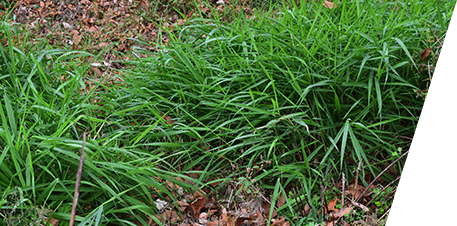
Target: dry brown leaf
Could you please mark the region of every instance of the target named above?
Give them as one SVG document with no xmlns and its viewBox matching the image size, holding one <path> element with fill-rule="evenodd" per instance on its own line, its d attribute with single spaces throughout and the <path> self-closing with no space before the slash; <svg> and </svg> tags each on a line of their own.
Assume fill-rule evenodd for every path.
<svg viewBox="0 0 457 226">
<path fill-rule="evenodd" d="M 279 200 L 276 204 L 278 208 L 282 206 L 286 203 L 286 200 L 283 194 L 281 193 Z"/>
<path fill-rule="evenodd" d="M 101 49 L 102 49 L 106 48 L 109 44 L 110 43 L 103 42 L 101 43 L 97 46 Z"/>
<path fill-rule="evenodd" d="M 358 184 L 356 189 L 354 184 L 353 184 L 348 187 L 348 188 L 345 192 L 346 195 L 352 197 L 354 197 L 354 199 L 358 199 L 358 197 L 362 194 L 365 189 L 366 188 L 360 185 L 359 186 Z"/>
<path fill-rule="evenodd" d="M 72 40 L 75 45 L 77 45 L 81 42 L 81 38 L 76 30 L 73 30 L 71 31 L 72 35 L 72 39 L 74 40 Z"/>
<path fill-rule="evenodd" d="M 188 21 L 184 19 L 178 19 L 177 22 L 178 25 L 180 26 L 186 23 Z"/>
<path fill-rule="evenodd" d="M 347 207 L 339 210 L 334 213 L 330 213 L 329 220 L 332 221 L 338 219 L 338 218 L 350 213 L 352 209 L 352 207 Z"/>
<path fill-rule="evenodd" d="M 189 205 L 185 199 L 184 199 L 180 201 L 175 202 L 179 205 L 180 209 L 180 211 L 183 212 L 184 212 L 184 211 Z"/>
<path fill-rule="evenodd" d="M 222 213 L 219 218 L 219 221 L 220 225 L 227 225 L 224 223 L 227 223 L 229 218 L 228 213 L 227 215 L 227 210 L 224 208 L 222 211 Z"/>
<path fill-rule="evenodd" d="M 179 217 L 175 211 L 170 210 L 170 211 L 165 212 L 161 214 L 159 215 L 161 216 L 156 215 L 156 218 L 160 220 L 162 220 L 162 217 L 164 222 L 176 222 L 179 218 Z"/>
<path fill-rule="evenodd" d="M 267 217 L 265 218 L 270 218 L 270 209 L 271 205 L 270 204 L 266 202 L 262 202 L 262 206 L 263 214 Z M 275 209 L 273 209 L 273 212 L 271 218 L 273 218 L 277 216 L 277 213 Z"/>
<path fill-rule="evenodd" d="M 311 209 L 308 203 L 307 204 L 306 202 L 305 207 L 304 209 L 306 210 L 304 210 L 306 215 L 308 215 L 311 211 Z"/>
<path fill-rule="evenodd" d="M 336 199 L 329 201 L 328 206 L 327 204 L 328 211 L 335 211 L 338 209 L 335 209 L 335 207 L 337 203 L 338 199 L 339 200 L 337 197 Z"/>
<path fill-rule="evenodd" d="M 90 26 L 92 27 L 86 28 L 86 32 L 87 31 L 91 33 L 93 33 L 92 36 L 93 38 L 97 38 L 99 37 L 99 33 L 97 28 L 94 26 Z"/>
<path fill-rule="evenodd" d="M 216 220 L 212 222 L 209 222 L 205 225 L 208 226 L 217 226 L 222 225 L 221 223 L 220 225 L 218 220 Z"/>
<path fill-rule="evenodd" d="M 333 3 L 326 0 L 325 1 L 323 4 L 323 6 L 330 9 L 338 7 L 337 6 L 337 5 Z"/>
<path fill-rule="evenodd" d="M 207 201 L 207 198 L 201 193 L 205 193 L 203 191 L 199 192 L 200 191 L 195 191 L 194 193 L 194 197 L 198 198 L 197 199 L 189 205 L 193 212 L 196 219 L 199 219 L 200 214 L 200 210 L 203 208 Z"/>
<path fill-rule="evenodd" d="M 254 218 L 248 217 L 238 217 L 235 221 L 235 226 L 241 226 L 241 224 L 242 224 L 246 221 L 250 221 Z"/>
<path fill-rule="evenodd" d="M 97 20 L 94 18 L 87 18 L 82 21 L 82 22 L 86 24 L 91 24 L 95 22 Z"/>
<path fill-rule="evenodd" d="M 51 218 L 48 223 L 50 224 L 48 225 L 54 226 L 58 226 L 60 221 L 56 219 L 52 218 Z"/>
<path fill-rule="evenodd" d="M 166 122 L 164 123 L 167 124 L 173 124 L 176 122 L 173 120 L 171 120 L 171 117 L 166 115 L 162 115 L 164 114 L 162 112 L 161 115 Z"/>
<path fill-rule="evenodd" d="M 421 54 L 421 58 L 420 63 L 424 62 L 422 61 L 425 60 L 426 57 L 429 56 L 429 55 L 431 51 L 431 50 L 430 48 L 426 48 Z"/>
<path fill-rule="evenodd" d="M 98 78 L 101 78 L 103 75 L 99 68 L 93 67 L 91 66 L 90 68 L 94 71 Z"/>
<path fill-rule="evenodd" d="M 233 226 L 234 224 L 234 216 L 230 216 L 227 221 L 225 225 L 229 226 Z"/>
<path fill-rule="evenodd" d="M 264 225 L 265 223 L 264 217 L 263 216 L 259 209 L 258 209 L 256 214 L 256 218 L 257 224 L 255 225 Z"/>
<path fill-rule="evenodd" d="M 290 224 L 287 220 L 286 222 L 284 215 L 283 217 L 282 215 L 280 219 L 272 219 L 272 223 L 271 226 L 288 226 Z"/>
<path fill-rule="evenodd" d="M 193 196 L 197 198 L 202 197 L 206 197 L 206 193 L 205 192 L 200 190 L 199 192 L 199 190 L 195 190 L 193 195 L 195 195 Z"/>
</svg>

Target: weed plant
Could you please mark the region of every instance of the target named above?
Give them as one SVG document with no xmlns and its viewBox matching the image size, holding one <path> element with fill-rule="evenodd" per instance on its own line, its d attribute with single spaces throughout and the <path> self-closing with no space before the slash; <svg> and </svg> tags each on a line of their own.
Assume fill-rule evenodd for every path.
<svg viewBox="0 0 457 226">
<path fill-rule="evenodd" d="M 233 180 L 244 182 L 245 187 L 261 187 L 272 196 L 272 207 L 288 185 L 303 186 L 305 191 L 300 195 L 311 204 L 312 211 L 309 216 L 293 220 L 299 205 L 291 199 L 278 211 L 287 215 L 293 224 L 309 224 L 323 221 L 318 211 L 320 185 L 328 185 L 341 179 L 342 172 L 350 179 L 354 178 L 358 162 L 363 166 L 359 179 L 364 186 L 368 185 L 364 178 L 377 175 L 409 147 L 424 101 L 418 94 L 425 95 L 431 76 L 419 67 L 420 53 L 426 48 L 437 48 L 439 42 L 428 37 L 443 38 L 451 17 L 455 1 L 394 2 L 364 1 L 341 1 L 336 8 L 328 9 L 320 3 L 303 1 L 298 5 L 275 12 L 257 13 L 249 19 L 241 15 L 229 24 L 218 20 L 196 19 L 177 33 L 170 32 L 171 42 L 153 57 L 126 61 L 135 69 L 125 70 L 121 87 L 95 81 L 97 89 L 86 89 L 88 65 L 79 66 L 77 59 L 96 56 L 80 51 L 41 50 L 25 53 L 16 47 L 13 36 L 16 27 L 4 21 L 0 26 L 0 90 L 2 97 L 0 101 L 0 218 L 7 219 L 16 202 L 7 201 L 14 191 L 21 190 L 21 208 L 52 210 L 45 213 L 64 221 L 69 220 L 83 131 L 89 132 L 85 147 L 86 159 L 84 167 L 77 222 L 116 225 L 130 225 L 132 221 L 146 226 L 148 217 L 157 222 L 154 196 L 174 202 L 180 195 L 169 191 L 165 182 L 172 181 L 186 190 L 205 187 L 218 181 L 217 193 Z M 394 180 L 402 171 L 403 160 L 391 172 L 383 174 L 382 179 L 387 183 Z M 195 180 L 187 173 L 199 173 Z M 436 63 L 436 55 L 427 59 Z"/>
</svg>

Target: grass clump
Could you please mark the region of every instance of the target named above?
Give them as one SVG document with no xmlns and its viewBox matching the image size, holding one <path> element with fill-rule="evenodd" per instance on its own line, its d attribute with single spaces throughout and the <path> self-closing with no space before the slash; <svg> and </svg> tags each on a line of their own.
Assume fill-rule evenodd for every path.
<svg viewBox="0 0 457 226">
<path fill-rule="evenodd" d="M 304 182 L 308 201 L 312 204 L 312 194 L 319 191 L 318 185 L 340 180 L 342 173 L 354 180 L 358 163 L 362 164 L 361 185 L 365 186 L 390 163 L 398 158 L 402 150 L 408 149 L 425 99 L 417 98 L 417 92 L 426 93 L 430 74 L 418 67 L 420 56 L 414 53 L 421 52 L 427 47 L 438 45 L 437 41 L 429 43 L 426 37 L 433 32 L 443 38 L 452 10 L 451 1 L 444 14 L 442 4 L 432 1 L 420 3 L 385 2 L 354 2 L 344 1 L 331 10 L 317 3 L 302 4 L 300 8 L 284 9 L 272 18 L 264 17 L 258 14 L 248 19 L 241 16 L 230 24 L 214 20 L 195 20 L 191 21 L 157 57 L 130 61 L 137 69 L 128 72 L 126 83 L 129 88 L 122 91 L 121 98 L 108 102 L 112 112 L 122 111 L 122 118 L 135 121 L 139 125 L 149 125 L 135 131 L 135 145 L 163 142 L 171 144 L 179 143 L 181 147 L 165 150 L 171 157 L 172 165 L 180 165 L 179 170 L 183 172 L 197 165 L 205 166 L 202 182 L 212 177 L 228 176 L 222 169 L 231 169 L 236 166 L 231 178 L 245 176 L 249 169 L 257 167 L 258 171 L 247 175 L 263 187 L 278 192 L 290 184 L 297 185 L 299 178 Z M 393 181 L 401 172 L 403 161 L 394 167 L 393 173 L 385 173 L 381 179 L 387 183 Z M 162 114 L 170 117 L 176 122 L 170 125 L 162 120 Z M 272 164 L 261 164 L 269 160 Z"/>
<path fill-rule="evenodd" d="M 90 66 L 78 63 L 100 57 L 81 51 L 47 50 L 35 49 L 25 53 L 13 45 L 15 28 L 4 21 L 1 25 L 0 69 L 1 73 L 0 184 L 0 213 L 6 221 L 16 202 L 8 201 L 15 191 L 21 191 L 22 208 L 32 210 L 44 205 L 48 217 L 69 220 L 83 131 L 88 131 L 85 162 L 77 222 L 117 225 L 148 224 L 161 218 L 153 204 L 158 197 L 172 203 L 182 198 L 176 188 L 170 188 L 170 182 L 186 190 L 210 189 L 222 197 L 230 186 L 243 193 L 267 197 L 271 202 L 271 214 L 282 194 L 287 199 L 277 210 L 294 224 L 320 223 L 327 220 L 320 210 L 326 203 L 324 199 L 342 195 L 336 184 L 344 173 L 349 180 L 365 187 L 391 163 L 408 149 L 422 108 L 431 76 L 419 63 L 436 63 L 440 40 L 444 37 L 455 2 L 426 1 L 421 3 L 343 1 L 330 10 L 319 3 L 302 1 L 274 11 L 256 12 L 248 17 L 241 15 L 229 23 L 225 20 L 195 19 L 178 32 L 169 32 L 171 41 L 151 57 L 132 59 L 126 62 L 132 69 L 122 71 L 122 84 L 109 84 L 85 77 Z M 399 161 L 392 170 L 382 174 L 379 184 L 388 184 L 400 176 L 404 161 Z M 426 47 L 435 52 L 434 56 L 422 60 L 421 54 Z M 310 213 L 302 214 L 299 199 L 309 204 Z M 141 56 L 150 52 L 139 50 L 131 56 Z M 380 205 L 381 196 L 372 205 Z M 301 188 L 298 194 L 291 188 Z M 387 212 L 385 205 L 381 213 Z"/>
<path fill-rule="evenodd" d="M 150 207 L 152 200 L 150 194 L 155 194 L 159 197 L 170 193 L 161 181 L 171 175 L 153 167 L 156 163 L 161 161 L 159 157 L 143 150 L 119 148 L 121 140 L 107 142 L 97 137 L 97 132 L 107 121 L 97 115 L 98 106 L 94 104 L 96 89 L 87 89 L 88 79 L 84 76 L 89 66 L 82 66 L 75 60 L 86 57 L 98 58 L 90 54 L 78 51 L 50 50 L 33 51 L 26 54 L 14 46 L 12 34 L 19 32 L 12 25 L 2 21 L 0 40 L 8 40 L 0 49 L 1 91 L 0 110 L 1 123 L 0 132 L 0 176 L 1 218 L 4 224 L 11 223 L 24 216 L 25 211 L 32 211 L 40 205 L 52 211 L 46 219 L 57 218 L 61 220 L 69 220 L 77 169 L 82 142 L 80 138 L 83 131 L 91 131 L 90 140 L 85 145 L 86 157 L 80 199 L 84 201 L 78 207 L 79 216 L 75 219 L 79 222 L 90 220 L 97 213 L 102 222 L 135 221 L 147 225 L 148 219 L 155 220 L 156 209 Z M 21 190 L 20 211 L 12 211 L 18 207 L 17 202 L 8 198 Z M 175 184 L 183 184 L 178 180 Z M 184 188 L 191 185 L 184 184 Z M 104 210 L 102 216 L 100 210 Z"/>
</svg>

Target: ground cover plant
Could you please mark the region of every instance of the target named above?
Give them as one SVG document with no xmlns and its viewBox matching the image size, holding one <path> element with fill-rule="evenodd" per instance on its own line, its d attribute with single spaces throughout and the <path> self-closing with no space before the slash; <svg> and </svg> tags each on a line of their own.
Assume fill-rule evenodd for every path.
<svg viewBox="0 0 457 226">
<path fill-rule="evenodd" d="M 153 21 L 157 27 L 154 42 L 132 37 L 124 26 L 126 40 L 99 42 L 87 36 L 73 46 L 58 42 L 59 38 L 31 40 L 34 30 L 25 30 L 19 23 L 8 22 L 14 13 L 12 8 L 2 13 L 0 61 L 1 78 L 0 179 L 0 212 L 3 223 L 11 225 L 65 224 L 70 221 L 77 171 L 82 149 L 85 155 L 76 220 L 79 225 L 142 225 L 165 224 L 237 225 L 248 224 L 289 225 L 384 224 L 421 111 L 455 2 L 447 1 L 402 2 L 346 1 L 331 3 L 326 1 L 256 2 L 184 2 L 172 1 L 161 5 L 143 1 L 137 4 L 153 7 L 157 17 L 139 13 L 137 18 Z M 172 21 L 156 12 L 172 13 L 176 13 Z M 51 1 L 39 5 L 44 13 Z M 94 22 L 87 21 L 75 26 L 87 27 Z M 82 35 L 71 31 L 73 42 Z M 134 24 L 136 19 L 129 18 L 124 24 Z M 252 10 L 257 5 L 269 5 L 258 10 Z M 30 40 L 44 48 L 29 45 Z M 38 31 L 50 30 L 44 25 Z"/>
</svg>

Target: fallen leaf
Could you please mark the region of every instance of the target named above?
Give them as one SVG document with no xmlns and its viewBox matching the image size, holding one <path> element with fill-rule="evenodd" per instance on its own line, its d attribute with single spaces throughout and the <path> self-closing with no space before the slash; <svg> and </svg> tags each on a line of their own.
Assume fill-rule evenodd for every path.
<svg viewBox="0 0 457 226">
<path fill-rule="evenodd" d="M 337 197 L 336 199 L 329 201 L 328 206 L 327 204 L 328 211 L 335 211 L 338 209 L 335 209 L 336 204 L 339 199 Z"/>
<path fill-rule="evenodd" d="M 230 216 L 232 217 L 229 217 L 225 225 L 224 223 L 223 225 L 232 226 L 234 225 L 234 216 Z"/>
<path fill-rule="evenodd" d="M 105 42 L 100 43 L 98 46 L 101 50 L 102 49 L 106 48 L 109 44 Z"/>
<path fill-rule="evenodd" d="M 333 221 L 334 220 L 338 219 L 338 218 L 350 213 L 352 209 L 352 207 L 347 207 L 342 209 L 341 209 L 337 211 L 334 213 L 330 213 L 329 220 Z"/>
<path fill-rule="evenodd" d="M 103 75 L 99 68 L 93 67 L 91 66 L 90 68 L 95 72 L 98 78 L 101 78 Z"/>
<path fill-rule="evenodd" d="M 179 218 L 176 212 L 171 210 L 169 211 L 168 211 L 164 213 L 160 214 L 160 216 L 156 215 L 156 218 L 160 220 L 163 220 L 163 222 L 176 222 L 178 219 Z"/>
<path fill-rule="evenodd" d="M 355 190 L 355 185 L 353 184 L 348 187 L 348 188 L 345 192 L 345 193 L 347 196 L 354 197 L 354 199 L 358 199 L 358 198 L 362 193 L 365 189 L 366 188 L 360 185 L 357 185 L 357 187 Z"/>
<path fill-rule="evenodd" d="M 216 220 L 212 222 L 209 222 L 205 225 L 208 226 L 217 226 L 222 225 L 221 223 L 220 225 L 218 220 Z"/>
<path fill-rule="evenodd" d="M 270 204 L 266 202 L 262 202 L 262 206 L 263 212 L 266 217 L 266 218 L 270 218 L 270 209 L 271 205 Z M 277 216 L 277 213 L 275 209 L 273 209 L 273 212 L 271 218 L 273 218 Z"/>
<path fill-rule="evenodd" d="M 56 219 L 52 218 L 51 218 L 48 223 L 50 224 L 48 225 L 54 226 L 58 226 L 60 221 Z"/>
<path fill-rule="evenodd" d="M 73 42 L 76 46 L 77 45 L 81 42 L 81 37 L 79 36 L 77 31 L 73 30 L 72 29 L 72 33 L 71 31 L 72 35 Z"/>
<path fill-rule="evenodd" d="M 330 9 L 338 7 L 337 6 L 337 5 L 333 3 L 326 0 L 325 1 L 323 4 L 323 6 Z"/>
<path fill-rule="evenodd" d="M 173 124 L 176 122 L 172 120 L 171 121 L 171 117 L 166 115 L 163 115 L 161 112 L 161 115 L 166 122 L 164 123 L 167 124 Z"/>
<path fill-rule="evenodd" d="M 82 22 L 87 24 L 91 24 L 95 22 L 97 20 L 94 18 L 87 18 L 82 21 Z"/>
<path fill-rule="evenodd" d="M 222 211 L 222 213 L 220 217 L 219 216 L 220 222 L 221 224 L 219 225 L 227 225 L 224 223 L 227 223 L 229 218 L 227 212 L 228 211 L 224 208 Z"/>
<path fill-rule="evenodd" d="M 304 210 L 306 215 L 308 215 L 311 211 L 311 209 L 308 203 L 306 203 L 305 206 Z"/>
<path fill-rule="evenodd" d="M 194 197 L 198 198 L 201 197 L 206 197 L 206 193 L 203 191 L 195 190 L 194 195 L 193 193 Z"/>
<path fill-rule="evenodd" d="M 208 223 L 207 217 L 208 219 L 208 214 L 204 212 L 202 212 L 199 217 L 199 223 L 204 224 L 204 225 Z"/>
<path fill-rule="evenodd" d="M 421 58 L 420 63 L 422 63 L 423 59 L 424 61 L 426 57 L 429 56 L 429 55 L 431 51 L 431 50 L 430 48 L 426 48 L 421 54 Z"/>
<path fill-rule="evenodd" d="M 195 201 L 190 204 L 190 208 L 192 209 L 195 219 L 199 219 L 200 215 L 200 212 L 202 208 L 203 208 L 206 203 L 207 199 L 206 197 L 198 197 Z"/>
<path fill-rule="evenodd" d="M 235 221 L 235 226 L 241 226 L 241 223 L 242 225 L 245 221 L 249 221 L 253 219 L 249 217 L 238 217 Z"/>
<path fill-rule="evenodd" d="M 281 192 L 280 198 L 278 202 L 276 204 L 278 208 L 282 206 L 286 203 L 286 200 L 283 194 Z"/>
<path fill-rule="evenodd" d="M 215 214 L 215 213 L 219 211 L 216 209 L 213 210 L 211 210 L 208 212 L 208 216 L 209 214 L 210 216 Z"/>
<path fill-rule="evenodd" d="M 180 26 L 187 22 L 187 20 L 183 19 L 178 19 L 177 22 L 178 25 Z"/>
<path fill-rule="evenodd" d="M 185 199 L 184 199 L 180 201 L 175 202 L 179 205 L 180 209 L 180 211 L 183 212 L 184 212 L 184 211 L 189 205 Z"/>
<path fill-rule="evenodd" d="M 285 226 L 287 222 L 285 221 L 285 217 L 283 216 L 279 219 L 272 219 L 272 223 L 271 226 Z"/>
<path fill-rule="evenodd" d="M 257 225 L 264 225 L 265 223 L 265 222 L 264 218 L 259 209 L 258 208 L 256 217 Z"/>
</svg>

